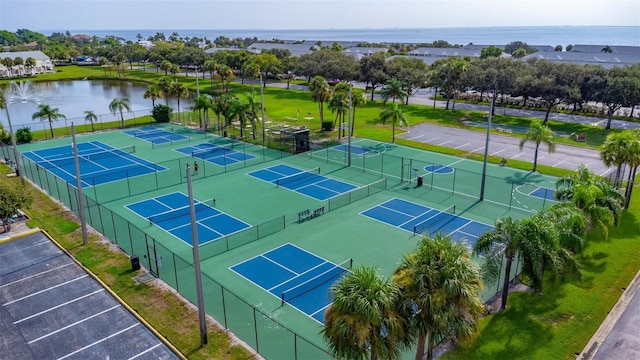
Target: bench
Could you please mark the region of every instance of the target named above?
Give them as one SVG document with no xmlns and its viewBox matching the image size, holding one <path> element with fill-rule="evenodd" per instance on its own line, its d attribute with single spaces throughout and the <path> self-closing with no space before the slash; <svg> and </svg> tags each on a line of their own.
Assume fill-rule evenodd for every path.
<svg viewBox="0 0 640 360">
<path fill-rule="evenodd" d="M 309 220 L 324 214 L 325 210 L 324 206 L 317 208 L 312 211 L 310 209 L 306 209 L 302 211 L 298 212 L 298 218 L 299 216 L 298 222 L 304 222 L 305 220 Z"/>
</svg>

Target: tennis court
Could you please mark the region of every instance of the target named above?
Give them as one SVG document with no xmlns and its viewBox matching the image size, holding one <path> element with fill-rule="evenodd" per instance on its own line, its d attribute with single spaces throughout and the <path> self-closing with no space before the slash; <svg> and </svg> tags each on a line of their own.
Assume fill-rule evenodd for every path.
<svg viewBox="0 0 640 360">
<path fill-rule="evenodd" d="M 324 321 L 324 313 L 332 301 L 330 290 L 331 285 L 340 279 L 348 272 L 351 265 L 351 259 L 337 265 L 303 249 L 289 243 L 281 246 L 230 267 L 230 269 L 254 284 L 271 293 L 282 301 L 282 305 L 288 303 L 303 313 L 321 323 Z"/>
<path fill-rule="evenodd" d="M 159 227 L 190 245 L 192 244 L 190 209 L 188 195 L 178 192 L 168 194 L 124 206 L 141 217 L 148 219 L 150 223 Z M 250 225 L 210 206 L 215 204 L 215 198 L 211 201 L 201 202 L 195 202 L 195 210 L 199 245 L 230 235 L 250 227 Z"/>
<path fill-rule="evenodd" d="M 437 233 L 442 233 L 448 235 L 455 241 L 462 242 L 471 246 L 475 243 L 478 237 L 494 227 L 482 223 L 455 215 L 455 205 L 442 211 L 398 198 L 394 198 L 372 208 L 365 210 L 360 214 L 368 217 L 416 234 L 426 234 L 433 236 Z"/>
<path fill-rule="evenodd" d="M 256 156 L 236 151 L 226 146 L 222 146 L 209 143 L 199 143 L 199 144 L 175 149 L 175 151 L 206 161 L 213 163 L 220 166 L 225 166 L 257 158 Z"/>
<path fill-rule="evenodd" d="M 374 150 L 366 147 L 356 146 L 358 145 L 352 145 L 351 148 L 351 153 L 354 155 L 360 155 L 377 154 L 377 151 Z M 334 147 L 332 148 L 335 150 L 339 151 L 348 152 L 348 145 L 346 144 L 342 144 Z"/>
<path fill-rule="evenodd" d="M 350 191 L 357 188 L 357 186 L 320 175 L 320 167 L 310 170 L 302 170 L 292 166 L 283 164 L 279 164 L 274 166 L 247 173 L 249 175 L 258 179 L 276 184 L 277 187 L 282 187 L 322 201 Z"/>
<path fill-rule="evenodd" d="M 163 144 L 172 143 L 176 141 L 181 141 L 190 139 L 188 137 L 183 135 L 174 133 L 163 129 L 150 126 L 146 127 L 142 127 L 134 130 L 128 130 L 123 132 L 126 134 L 142 140 L 149 142 L 153 144 Z"/>
<path fill-rule="evenodd" d="M 164 170 L 165 168 L 133 155 L 136 146 L 130 146 L 122 148 L 114 148 L 97 140 L 77 144 L 78 149 L 79 165 L 83 187 L 96 185 Z M 68 145 L 26 152 L 22 154 L 34 162 L 39 166 L 46 169 L 60 178 L 74 186 L 76 185 L 76 175 L 73 148 Z"/>
</svg>

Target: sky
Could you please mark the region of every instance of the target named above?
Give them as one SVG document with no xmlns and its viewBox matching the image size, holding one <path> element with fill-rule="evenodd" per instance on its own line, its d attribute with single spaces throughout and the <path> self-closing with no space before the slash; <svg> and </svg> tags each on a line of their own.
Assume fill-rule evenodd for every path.
<svg viewBox="0 0 640 360">
<path fill-rule="evenodd" d="M 169 29 L 342 29 L 476 27 L 508 26 L 640 26 L 640 0 L 415 0 L 411 1 L 395 0 L 250 0 L 12 0 L 0 0 L 0 29 L 14 32 L 18 29 L 43 30 L 118 30 Z"/>
</svg>

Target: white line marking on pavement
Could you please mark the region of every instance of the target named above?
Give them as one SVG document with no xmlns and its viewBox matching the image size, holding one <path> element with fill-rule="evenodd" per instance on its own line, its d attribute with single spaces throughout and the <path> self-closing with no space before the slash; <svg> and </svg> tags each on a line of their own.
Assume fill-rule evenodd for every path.
<svg viewBox="0 0 640 360">
<path fill-rule="evenodd" d="M 471 143 L 465 143 L 467 144 L 460 145 L 456 147 L 455 148 L 455 149 L 459 149 L 466 146 L 470 144 Z"/>
<path fill-rule="evenodd" d="M 104 289 L 100 289 L 91 293 L 89 293 L 77 298 L 58 305 L 42 311 L 29 316 L 14 322 L 14 325 L 24 321 L 35 317 L 56 309 L 77 301 L 78 301 L 87 297 L 89 297 L 98 293 L 104 291 Z"/>
<path fill-rule="evenodd" d="M 474 152 L 478 152 L 483 149 L 484 149 L 484 146 L 473 150 L 470 151 L 472 152 L 476 153 Z"/>
<path fill-rule="evenodd" d="M 1 288 L 15 284 L 32 278 L 41 275 L 54 271 L 56 271 L 64 267 L 75 264 L 71 261 L 70 263 L 53 268 L 24 278 L 5 284 L 0 286 L 0 288 Z"/>
<path fill-rule="evenodd" d="M 453 142 L 453 140 L 448 140 L 450 141 L 447 141 L 437 144 L 438 146 L 442 146 L 449 143 Z"/>
<path fill-rule="evenodd" d="M 526 154 L 523 152 L 520 153 L 511 157 L 510 159 L 514 159 L 520 156 Z"/>
<path fill-rule="evenodd" d="M 408 140 L 413 140 L 426 136 L 424 135 L 419 135 L 417 136 L 406 138 Z"/>
<path fill-rule="evenodd" d="M 120 305 L 119 304 L 112 307 L 90 316 L 58 329 L 54 331 L 42 336 L 28 342 L 28 344 L 31 344 L 38 341 L 67 329 L 91 319 L 101 315 L 114 309 L 120 307 Z"/>
<path fill-rule="evenodd" d="M 136 323 L 114 334 L 88 345 L 75 351 L 62 357 L 58 358 L 58 360 L 61 360 L 69 357 L 76 354 L 77 353 L 104 341 L 109 340 L 109 339 L 134 327 L 139 325 L 139 323 Z"/>
<path fill-rule="evenodd" d="M 552 167 L 556 167 L 564 162 L 566 159 L 564 159 L 559 162 L 553 165 L 552 166 Z"/>
<path fill-rule="evenodd" d="M 3 304 L 3 306 L 6 306 L 11 304 L 25 299 L 39 294 L 50 290 L 76 281 L 82 279 L 86 277 L 88 277 L 88 275 L 84 275 L 77 278 L 54 286 L 31 294 L 14 300 L 7 303 Z"/>
<path fill-rule="evenodd" d="M 507 149 L 502 149 L 500 150 L 490 154 L 492 156 L 493 156 L 502 152 L 506 150 Z"/>
<path fill-rule="evenodd" d="M 434 137 L 436 138 L 429 139 L 423 142 L 431 142 L 435 140 L 439 139 L 439 137 Z"/>
</svg>

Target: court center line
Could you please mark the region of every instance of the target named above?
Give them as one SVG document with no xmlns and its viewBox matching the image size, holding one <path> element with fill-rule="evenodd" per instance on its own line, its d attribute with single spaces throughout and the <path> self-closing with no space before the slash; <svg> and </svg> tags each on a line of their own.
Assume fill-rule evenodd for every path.
<svg viewBox="0 0 640 360">
<path fill-rule="evenodd" d="M 100 343 L 110 339 L 120 334 L 133 328 L 134 327 L 139 325 L 139 323 L 136 323 L 126 328 L 104 338 L 77 350 L 62 357 L 58 358 L 58 360 L 61 360 L 69 357 L 75 355 L 75 354 Z"/>
<path fill-rule="evenodd" d="M 103 291 L 105 290 L 103 289 L 99 289 L 99 290 L 89 293 L 74 299 L 42 311 L 31 315 L 17 321 L 13 322 L 14 325 L 35 317 L 64 306 L 80 300 L 94 295 Z"/>
<path fill-rule="evenodd" d="M 443 211 L 435 210 L 437 211 L 435 215 L 430 216 L 424 220 L 419 222 L 419 223 L 414 225 L 414 226 L 425 223 L 426 222 L 441 214 L 445 214 L 444 213 Z M 402 226 L 415 220 L 419 217 L 422 215 L 418 216 L 417 216 L 410 220 L 406 222 L 399 225 L 398 227 L 402 227 Z M 448 215 L 452 215 L 447 213 L 446 213 Z"/>
<path fill-rule="evenodd" d="M 332 265 L 332 269 L 337 265 L 325 260 L 323 262 L 300 273 L 299 274 L 290 269 L 289 270 L 297 274 L 294 278 L 292 278 L 288 279 L 268 289 L 269 293 L 270 292 L 274 289 L 293 280 L 318 268 L 326 264 L 330 264 Z M 315 278 L 315 276 L 310 279 L 308 279 L 285 290 L 289 290 L 305 282 L 314 278 Z M 322 275 L 326 273 L 326 271 L 321 273 L 318 275 Z"/>
<path fill-rule="evenodd" d="M 328 308 L 332 303 L 333 302 L 329 302 L 326 306 L 322 307 L 318 310 L 310 314 L 308 314 L 312 317 L 322 311 Z"/>
<path fill-rule="evenodd" d="M 465 224 L 460 226 L 453 231 L 449 232 L 449 236 L 450 235 L 456 232 L 463 232 L 459 230 L 468 224 L 472 223 L 472 220 L 464 219 L 467 220 L 467 224 L 466 222 Z M 462 217 L 458 217 L 460 216 L 455 215 L 456 217 L 460 218 Z"/>
<path fill-rule="evenodd" d="M 405 213 L 400 210 L 388 207 L 381 204 L 382 205 L 377 205 L 380 207 L 406 216 L 415 218 L 416 216 L 408 213 Z M 424 214 L 429 212 L 430 211 L 425 211 L 427 212 L 424 212 L 417 216 L 419 216 L 420 216 Z"/>
<path fill-rule="evenodd" d="M 94 314 L 81 320 L 79 320 L 75 322 L 60 328 L 56 330 L 44 335 L 37 338 L 28 342 L 28 344 L 32 344 L 36 342 L 58 333 L 65 330 L 89 320 L 96 317 L 108 312 L 121 306 L 118 304 L 102 311 Z"/>
<path fill-rule="evenodd" d="M 87 277 L 90 276 L 87 274 L 82 276 L 81 276 L 72 280 L 67 281 L 57 285 L 41 290 L 23 297 L 14 300 L 7 303 L 3 304 L 3 306 L 6 306 L 20 301 L 53 289 L 69 284 Z"/>
<path fill-rule="evenodd" d="M 470 143 L 465 143 L 465 144 L 457 146 L 456 148 L 455 146 L 455 149 L 459 149 L 466 146 L 472 144 Z"/>
<path fill-rule="evenodd" d="M 125 152 L 124 154 L 116 154 L 117 157 L 119 157 L 123 158 L 132 163 L 132 165 L 137 165 L 156 171 L 155 167 L 151 167 L 150 165 L 140 162 L 138 159 L 142 160 L 141 159 L 135 156 Z M 115 151 L 113 152 L 120 150 L 122 153 L 122 150 L 115 148 L 112 147 L 106 144 L 100 143 L 102 142 L 97 142 L 97 146 L 98 146 L 108 151 L 110 150 Z"/>
<path fill-rule="evenodd" d="M 162 343 L 159 343 L 134 356 L 128 359 L 128 360 L 132 360 L 137 358 L 153 350 L 162 345 Z"/>
<path fill-rule="evenodd" d="M 300 274 L 285 266 L 280 263 L 269 258 L 265 256 L 263 255 L 265 254 L 261 254 L 260 256 L 272 263 L 275 264 L 280 267 L 293 273 L 297 276 L 300 275 Z"/>
<path fill-rule="evenodd" d="M 20 282 L 25 281 L 44 274 L 51 272 L 56 271 L 67 266 L 73 265 L 74 263 L 73 262 L 69 262 L 69 263 L 60 266 L 44 271 L 40 272 L 30 276 L 4 284 L 0 286 L 0 289 L 4 287 L 12 285 Z"/>
</svg>

